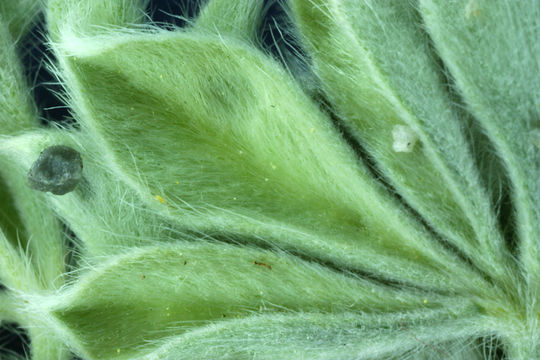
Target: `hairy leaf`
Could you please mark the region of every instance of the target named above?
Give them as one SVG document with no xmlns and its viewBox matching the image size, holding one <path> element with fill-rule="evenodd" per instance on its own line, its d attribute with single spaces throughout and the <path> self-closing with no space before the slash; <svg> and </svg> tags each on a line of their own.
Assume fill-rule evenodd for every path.
<svg viewBox="0 0 540 360">
<path fill-rule="evenodd" d="M 324 313 L 402 311 L 420 306 L 426 309 L 439 309 L 447 300 L 433 294 L 419 296 L 386 288 L 358 279 L 347 277 L 315 264 L 311 264 L 285 254 L 228 245 L 200 242 L 138 249 L 111 259 L 107 263 L 92 270 L 63 295 L 54 300 L 47 310 L 63 325 L 80 346 L 79 351 L 89 358 L 126 358 L 146 351 L 144 344 L 186 332 L 193 332 L 195 337 L 199 327 L 204 328 L 213 323 L 223 323 L 225 327 L 239 318 L 252 317 L 260 313 L 281 313 L 315 311 Z M 458 307 L 474 314 L 476 308 L 466 301 L 455 298 L 451 301 Z M 314 321 L 320 326 L 323 321 L 315 317 Z M 352 315 L 343 315 L 342 321 Z M 300 317 L 299 322 L 308 321 Z M 393 326 L 398 326 L 396 318 Z"/>
<path fill-rule="evenodd" d="M 461 249 L 481 268 L 506 286 L 513 285 L 506 275 L 512 274 L 512 265 L 503 258 L 507 253 L 487 196 L 480 184 L 479 177 L 464 133 L 466 124 L 453 104 L 439 65 L 420 22 L 414 4 L 410 2 L 330 0 L 326 1 L 292 0 L 291 5 L 292 15 L 298 23 L 299 32 L 313 59 L 315 71 L 321 79 L 324 90 L 344 123 L 375 159 L 381 171 L 396 189 L 433 227 Z"/>
<path fill-rule="evenodd" d="M 137 35 L 129 39 L 112 37 L 109 49 L 90 45 L 91 52 L 78 53 L 76 45 L 65 57 L 73 76 L 67 77 L 74 94 L 73 107 L 79 109 L 82 125 L 102 148 L 110 168 L 158 211 L 172 219 L 201 231 L 213 233 L 219 230 L 270 240 L 310 255 L 315 255 L 344 266 L 387 274 L 400 280 L 411 279 L 427 284 L 454 281 L 425 277 L 427 266 L 433 275 L 440 269 L 460 272 L 465 276 L 475 278 L 466 267 L 450 265 L 461 262 L 428 237 L 428 233 L 375 182 L 341 139 L 329 121 L 280 68 L 241 43 L 231 39 L 226 47 L 218 38 L 184 33 Z M 183 71 L 164 71 L 171 62 Z M 143 54 L 147 61 L 144 72 L 139 71 Z"/>
<path fill-rule="evenodd" d="M 356 359 L 401 359 L 406 358 L 423 359 L 436 358 L 473 360 L 481 357 L 472 347 L 464 346 L 463 341 L 454 343 L 455 339 L 471 338 L 480 333 L 481 319 L 472 317 L 464 320 L 469 314 L 461 313 L 462 321 L 456 321 L 454 317 L 460 311 L 455 309 L 453 314 L 442 311 L 423 311 L 423 313 L 392 313 L 388 314 L 348 313 L 333 314 L 313 313 L 264 314 L 252 315 L 246 318 L 220 322 L 206 326 L 200 329 L 195 329 L 175 338 L 165 339 L 159 349 L 142 358 L 146 360 L 172 360 L 178 357 L 208 359 L 285 359 L 293 356 L 298 359 L 351 359 L 351 354 Z"/>
</svg>

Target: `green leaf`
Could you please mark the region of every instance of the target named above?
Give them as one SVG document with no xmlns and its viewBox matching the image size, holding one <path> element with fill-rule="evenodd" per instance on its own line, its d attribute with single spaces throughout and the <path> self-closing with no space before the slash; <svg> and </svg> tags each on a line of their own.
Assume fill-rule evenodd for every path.
<svg viewBox="0 0 540 360">
<path fill-rule="evenodd" d="M 19 233 L 24 227 L 21 219 L 16 208 L 15 201 L 3 178 L 2 174 L 0 174 L 0 197 L 3 201 L 0 204 L 0 226 L 9 242 L 14 246 L 18 246 L 20 242 L 22 246 L 27 239 L 23 236 L 19 237 Z"/>
<path fill-rule="evenodd" d="M 378 167 L 404 199 L 417 210 L 430 225 L 467 255 L 474 264 L 505 286 L 512 286 L 513 264 L 506 259 L 507 253 L 488 196 L 482 186 L 465 133 L 465 122 L 452 100 L 436 57 L 431 50 L 428 36 L 424 33 L 414 4 L 406 1 L 291 0 L 291 15 L 294 19 L 325 93 L 345 125 L 376 161 Z"/>
<path fill-rule="evenodd" d="M 94 0 L 90 1 L 68 0 L 48 0 L 46 10 L 48 31 L 53 41 L 59 41 L 61 37 L 63 41 L 70 41 L 71 37 L 83 35 L 96 35 L 105 32 L 110 28 L 133 27 L 140 23 L 145 16 L 144 11 L 145 6 L 149 0 Z"/>
<path fill-rule="evenodd" d="M 5 290 L 0 292 L 0 324 L 6 322 L 10 322 L 12 323 L 19 322 L 21 317 L 19 312 L 20 310 L 17 305 L 19 305 L 18 302 L 20 300 L 13 296 L 13 294 Z M 0 277 L 3 283 L 6 274 L 4 266 L 5 262 L 3 262 L 2 267 L 0 270 Z M 2 249 L 2 254 L 5 259 L 5 253 Z M 0 231 L 0 240 L 2 240 L 2 235 Z"/>
<path fill-rule="evenodd" d="M 17 42 L 28 32 L 36 18 L 43 8 L 40 0 L 3 0 L 0 4 L 0 22 L 5 21 L 8 27 L 9 35 Z"/>
<path fill-rule="evenodd" d="M 422 226 L 382 189 L 358 161 L 328 120 L 279 66 L 233 38 L 225 46 L 220 38 L 183 33 L 159 33 L 150 35 L 138 35 L 127 39 L 123 36 L 110 38 L 108 48 L 85 38 L 86 51 L 78 52 L 80 46 L 60 47 L 67 69 L 66 80 L 73 96 L 72 107 L 77 109 L 82 128 L 100 148 L 108 167 L 139 194 L 144 201 L 170 220 L 204 233 L 220 231 L 276 242 L 282 246 L 347 267 L 372 271 L 400 280 L 413 279 L 419 283 L 438 286 L 452 282 L 459 288 L 466 282 L 457 279 L 462 276 L 483 282 L 450 253 L 432 239 Z M 458 276 L 440 277 L 441 271 L 446 273 L 458 272 Z"/>
<path fill-rule="evenodd" d="M 43 204 L 44 200 L 42 196 L 27 193 L 26 173 L 21 171 L 18 164 L 5 152 L 0 155 L 0 182 L 3 187 L 0 191 L 3 195 L 0 207 L 0 224 L 12 246 L 29 256 L 39 276 L 40 287 L 45 288 L 58 286 L 62 283 L 59 276 L 64 270 L 62 264 L 63 249 L 60 224 L 48 208 Z M 37 113 L 24 77 L 15 41 L 13 32 L 12 28 L 10 32 L 5 19 L 11 20 L 10 25 L 17 27 L 17 31 L 21 31 L 17 17 L 25 14 L 25 19 L 30 21 L 39 6 L 36 2 L 22 1 L 17 5 L 12 1 L 8 1 L 0 6 L 0 64 L 0 100 L 3 104 L 0 108 L 0 135 L 12 135 L 35 128 L 38 126 Z M 5 151 L 9 137 L 0 138 L 0 145 Z"/>
<path fill-rule="evenodd" d="M 194 27 L 197 31 L 203 31 L 216 32 L 219 34 L 226 34 L 255 43 L 258 39 L 258 32 L 262 19 L 261 19 L 264 6 L 264 0 L 239 0 L 234 2 L 223 0 L 212 0 L 205 4 L 195 22 Z"/>
<path fill-rule="evenodd" d="M 9 197 L 35 198 L 22 177 L 45 146 L 66 144 L 81 153 L 84 165 L 82 182 L 65 196 L 37 193 L 76 234 L 78 265 L 69 285 L 54 294 L 36 290 L 22 291 L 19 312 L 25 314 L 30 333 L 36 346 L 35 357 L 48 357 L 59 339 L 85 359 L 238 358 L 449 358 L 472 359 L 484 357 L 477 348 L 491 341 L 485 337 L 501 337 L 505 354 L 516 359 L 534 358 L 538 352 L 537 253 L 536 197 L 538 154 L 537 110 L 521 125 L 517 152 L 497 127 L 495 147 L 510 169 L 532 168 L 510 175 L 515 190 L 521 255 L 509 254 L 497 226 L 497 192 L 488 181 L 494 168 L 479 176 L 475 156 L 482 168 L 493 134 L 479 138 L 467 134 L 471 119 L 489 102 L 480 104 L 464 89 L 457 75 L 456 84 L 473 115 L 461 110 L 441 68 L 446 65 L 452 74 L 468 61 L 444 51 L 452 38 L 477 37 L 499 21 L 518 34 L 519 54 L 528 59 L 510 69 L 535 71 L 536 46 L 535 10 L 525 20 L 513 19 L 521 5 L 504 4 L 509 11 L 490 10 L 489 24 L 436 36 L 438 23 L 452 25 L 452 7 L 464 5 L 467 20 L 481 18 L 483 2 L 451 0 L 447 3 L 425 0 L 412 2 L 333 0 L 290 1 L 292 18 L 273 23 L 284 39 L 304 39 L 295 64 L 301 71 L 287 70 L 258 48 L 257 34 L 265 27 L 265 6 L 274 9 L 274 2 L 210 0 L 189 27 L 168 32 L 142 23 L 144 0 L 49 0 L 47 16 L 52 44 L 58 63 L 54 70 L 64 86 L 71 111 L 80 127 L 59 133 L 37 132 L 0 139 L 0 155 L 11 161 L 8 173 L 20 177 Z M 19 250 L 9 244 L 0 256 L 0 268 L 18 283 L 31 283 L 13 269 L 31 269 L 27 256 L 11 256 Z M 356 140 L 376 164 L 374 176 L 348 144 Z M 506 73 L 504 81 L 495 80 L 493 90 L 529 79 Z M 501 107 L 520 106 L 521 89 L 509 103 L 500 102 L 502 124 L 512 123 Z M 484 70 L 483 59 L 470 55 L 478 73 L 499 69 L 496 61 Z M 528 83 L 527 109 L 539 90 Z M 301 80 L 306 73 L 318 75 L 319 82 Z M 441 56 L 431 47 L 430 33 Z M 346 135 L 335 129 L 345 123 Z M 384 186 L 378 177 L 383 176 L 390 186 Z M 290 67 L 289 55 L 281 58 Z"/>
<path fill-rule="evenodd" d="M 356 359 L 380 359 L 429 358 L 461 359 L 468 360 L 481 359 L 480 354 L 464 344 L 466 339 L 477 337 L 482 334 L 482 319 L 468 314 L 460 314 L 460 321 L 454 317 L 458 314 L 443 311 L 423 311 L 419 313 L 394 313 L 388 314 L 348 313 L 334 314 L 312 313 L 264 314 L 252 315 L 246 318 L 219 322 L 200 328 L 195 329 L 177 337 L 165 339 L 159 349 L 141 358 L 145 360 L 171 360 L 180 358 L 199 359 L 313 359 Z"/>
<path fill-rule="evenodd" d="M 18 53 L 15 40 L 9 30 L 8 25 L 0 7 L 0 100 L 2 105 L 0 108 L 0 135 L 6 135 L 33 128 L 38 124 L 36 106 L 30 98 L 30 91 L 26 83 Z"/>
<path fill-rule="evenodd" d="M 26 173 L 21 172 L 20 168 L 4 157 L 4 154 L 0 154 L 0 165 L 2 169 L 1 173 L 5 176 L 7 189 L 13 196 L 15 208 L 10 209 L 16 213 L 7 214 L 7 221 L 16 225 L 14 238 L 12 232 L 9 241 L 22 250 L 31 261 L 39 277 L 42 288 L 53 288 L 58 287 L 63 283 L 60 275 L 64 272 L 63 259 L 65 253 L 62 227 L 58 219 L 47 205 L 45 198 L 42 194 L 29 193 L 26 178 Z"/>
<path fill-rule="evenodd" d="M 3 285 L 10 289 L 21 291 L 29 291 L 39 289 L 34 269 L 28 264 L 28 260 L 19 249 L 13 247 L 0 228 L 0 280 Z"/>
<path fill-rule="evenodd" d="M 6 187 L 3 191 L 10 195 L 7 199 L 12 199 L 12 204 L 8 201 L 0 206 L 11 213 L 4 212 L 5 217 L 2 222 L 8 224 L 9 236 L 8 240 L 24 257 L 31 264 L 39 281 L 37 286 L 42 289 L 48 289 L 61 286 L 63 282 L 61 274 L 65 271 L 64 264 L 65 246 L 60 222 L 53 212 L 46 203 L 45 194 L 29 189 L 27 182 L 27 175 L 29 167 L 50 140 L 39 131 L 22 136 L 16 136 L 0 138 L 0 173 Z M 56 133 L 57 140 L 60 136 Z M 13 159 L 19 160 L 15 163 Z"/>
<path fill-rule="evenodd" d="M 187 332 L 184 342 L 198 334 L 204 338 L 204 332 L 213 331 L 211 323 L 224 328 L 225 332 L 235 331 L 235 322 L 248 317 L 252 319 L 240 324 L 238 329 L 257 322 L 257 314 L 283 314 L 283 326 L 276 325 L 276 331 L 291 332 L 291 321 L 297 320 L 307 326 L 309 315 L 294 315 L 295 312 L 348 313 L 337 317 L 330 325 L 334 332 L 339 328 L 338 323 L 344 322 L 347 327 L 361 322 L 361 313 L 365 311 L 374 313 L 402 311 L 422 307 L 428 313 L 451 303 L 447 313 L 451 318 L 463 312 L 477 313 L 476 307 L 458 296 L 448 300 L 435 294 L 413 295 L 405 291 L 394 290 L 353 277 L 348 277 L 323 267 L 285 254 L 228 245 L 199 242 L 136 249 L 124 255 L 113 257 L 103 265 L 92 269 L 64 293 L 43 302 L 48 312 L 57 320 L 71 342 L 77 344 L 77 351 L 87 359 L 125 359 L 151 351 L 161 340 L 170 341 L 169 337 Z M 314 315 L 315 327 L 326 321 Z M 268 322 L 279 321 L 279 317 L 270 316 Z M 399 316 L 395 316 L 393 326 L 397 326 Z M 350 312 L 356 312 L 357 320 Z M 261 317 L 262 325 L 267 320 Z"/>
<path fill-rule="evenodd" d="M 511 183 L 516 215 L 515 225 L 520 239 L 519 254 L 530 287 L 529 302 L 537 304 L 530 311 L 537 314 L 539 310 L 537 299 L 540 294 L 540 181 L 540 150 L 537 144 L 537 135 L 540 128 L 540 66 L 538 60 L 540 49 L 540 8 L 536 0 L 504 1 L 495 5 L 485 0 L 465 0 L 443 1 L 421 0 L 420 8 L 428 30 L 441 57 L 447 66 L 468 108 L 485 130 L 505 165 Z"/>
<path fill-rule="evenodd" d="M 30 327 L 29 334 L 31 340 L 30 344 L 30 348 L 32 359 L 49 360 L 68 360 L 72 359 L 71 353 L 65 345 L 63 340 L 57 338 L 57 336 L 46 329 L 37 327 Z"/>
</svg>

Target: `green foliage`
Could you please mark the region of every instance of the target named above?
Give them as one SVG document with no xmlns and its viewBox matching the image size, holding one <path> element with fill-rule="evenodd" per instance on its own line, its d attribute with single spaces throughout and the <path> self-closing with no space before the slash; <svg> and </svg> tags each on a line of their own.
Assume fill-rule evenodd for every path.
<svg viewBox="0 0 540 360">
<path fill-rule="evenodd" d="M 265 13 L 276 2 L 210 0 L 186 28 L 164 30 L 146 22 L 144 0 L 51 0 L 6 2 L 0 6 L 0 258 L 0 320 L 19 323 L 29 333 L 32 359 L 67 359 L 73 354 L 85 359 L 421 359 L 448 358 L 457 359 L 540 358 L 539 298 L 540 294 L 540 167 L 538 134 L 540 130 L 540 10 L 535 1 L 439 0 L 396 1 L 356 0 L 292 0 L 279 2 L 286 14 L 272 25 L 288 48 L 275 44 L 280 62 L 260 42 Z M 19 39 L 41 10 L 47 21 L 47 31 L 57 62 L 50 67 L 64 87 L 63 96 L 78 126 L 47 129 L 40 127 L 19 60 Z M 30 188 L 27 175 L 45 148 L 68 145 L 74 157 L 83 159 L 83 177 L 63 195 Z"/>
<path fill-rule="evenodd" d="M 91 358 L 129 358 L 139 352 L 140 344 L 190 332 L 219 320 L 224 322 L 237 321 L 241 318 L 255 317 L 260 313 L 290 313 L 293 317 L 298 312 L 340 313 L 344 311 L 363 311 L 376 312 L 388 309 L 441 308 L 440 298 L 430 298 L 426 305 L 421 297 L 373 285 L 359 279 L 354 279 L 283 253 L 242 248 L 233 245 L 198 243 L 178 243 L 173 246 L 154 246 L 133 251 L 124 256 L 116 257 L 80 280 L 48 310 L 58 321 L 66 325 L 81 343 L 81 353 Z M 466 309 L 454 309 L 452 316 Z"/>
</svg>

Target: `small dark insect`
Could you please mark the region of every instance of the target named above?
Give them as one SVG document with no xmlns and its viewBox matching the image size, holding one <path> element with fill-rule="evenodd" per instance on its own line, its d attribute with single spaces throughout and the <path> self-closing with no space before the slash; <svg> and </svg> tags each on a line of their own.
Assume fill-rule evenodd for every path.
<svg viewBox="0 0 540 360">
<path fill-rule="evenodd" d="M 49 147 L 42 151 L 38 158 L 32 165 L 28 173 L 27 179 L 30 187 L 36 190 L 44 192 L 50 192 L 56 195 L 62 195 L 67 193 L 73 191 L 82 178 L 82 160 L 80 154 L 75 150 L 66 146 L 58 145 Z"/>
<path fill-rule="evenodd" d="M 256 265 L 265 267 L 270 270 L 272 269 L 271 265 L 266 264 L 261 262 L 256 261 L 252 262 Z"/>
</svg>

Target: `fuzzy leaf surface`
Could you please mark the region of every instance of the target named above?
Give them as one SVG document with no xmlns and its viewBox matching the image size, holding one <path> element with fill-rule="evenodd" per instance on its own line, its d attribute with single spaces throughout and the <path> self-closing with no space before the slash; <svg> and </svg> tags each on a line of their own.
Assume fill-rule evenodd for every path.
<svg viewBox="0 0 540 360">
<path fill-rule="evenodd" d="M 512 273 L 512 264 L 504 258 L 507 254 L 486 189 L 482 185 L 466 134 L 468 124 L 464 115 L 453 103 L 452 96 L 447 87 L 436 56 L 424 31 L 414 3 L 406 1 L 291 0 L 291 11 L 298 27 L 299 35 L 314 63 L 314 70 L 320 79 L 325 93 L 345 125 L 376 161 L 379 169 L 397 191 L 436 230 L 473 260 L 476 265 L 507 286 L 512 285 L 506 274 Z M 401 139 L 399 129 L 405 129 L 410 135 Z M 399 148 L 402 141 L 411 148 Z"/>
<path fill-rule="evenodd" d="M 444 281 L 438 273 L 454 272 L 482 283 L 464 264 L 436 242 L 418 222 L 377 183 L 342 140 L 330 121 L 279 66 L 236 39 L 229 39 L 227 46 L 216 36 L 203 36 L 187 32 L 111 37 L 107 48 L 88 38 L 85 52 L 76 45 L 65 43 L 63 57 L 70 71 L 69 79 L 83 128 L 103 150 L 107 165 L 157 211 L 171 220 L 210 234 L 220 231 L 278 242 L 287 248 L 335 262 L 342 266 L 366 270 L 436 286 L 453 282 L 456 287 L 464 283 L 451 277 Z"/>
<path fill-rule="evenodd" d="M 471 314 L 471 318 L 465 309 L 454 309 L 450 311 L 423 311 L 423 313 L 390 313 L 386 314 L 354 313 L 327 314 L 319 313 L 261 314 L 241 319 L 216 323 L 171 339 L 164 340 L 159 349 L 143 357 L 144 360 L 172 360 L 182 356 L 186 358 L 213 359 L 287 359 L 293 357 L 297 359 L 350 359 L 353 353 L 355 359 L 401 359 L 411 357 L 415 359 L 427 359 L 440 357 L 465 360 L 481 359 L 481 354 L 461 340 L 479 334 L 480 319 Z M 458 321 L 453 317 L 459 314 L 462 318 Z"/>
<path fill-rule="evenodd" d="M 429 296 L 429 300 L 400 291 L 391 290 L 362 280 L 348 277 L 315 264 L 311 264 L 285 254 L 228 245 L 200 242 L 135 249 L 124 255 L 114 257 L 103 265 L 92 270 L 62 296 L 54 299 L 48 310 L 67 330 L 66 334 L 78 344 L 78 352 L 91 359 L 124 359 L 147 351 L 144 345 L 218 322 L 228 322 L 262 313 L 279 313 L 315 311 L 321 313 L 398 311 L 415 308 L 438 309 L 445 300 L 434 295 Z M 467 301 L 456 299 L 457 308 L 475 310 Z"/>
</svg>

